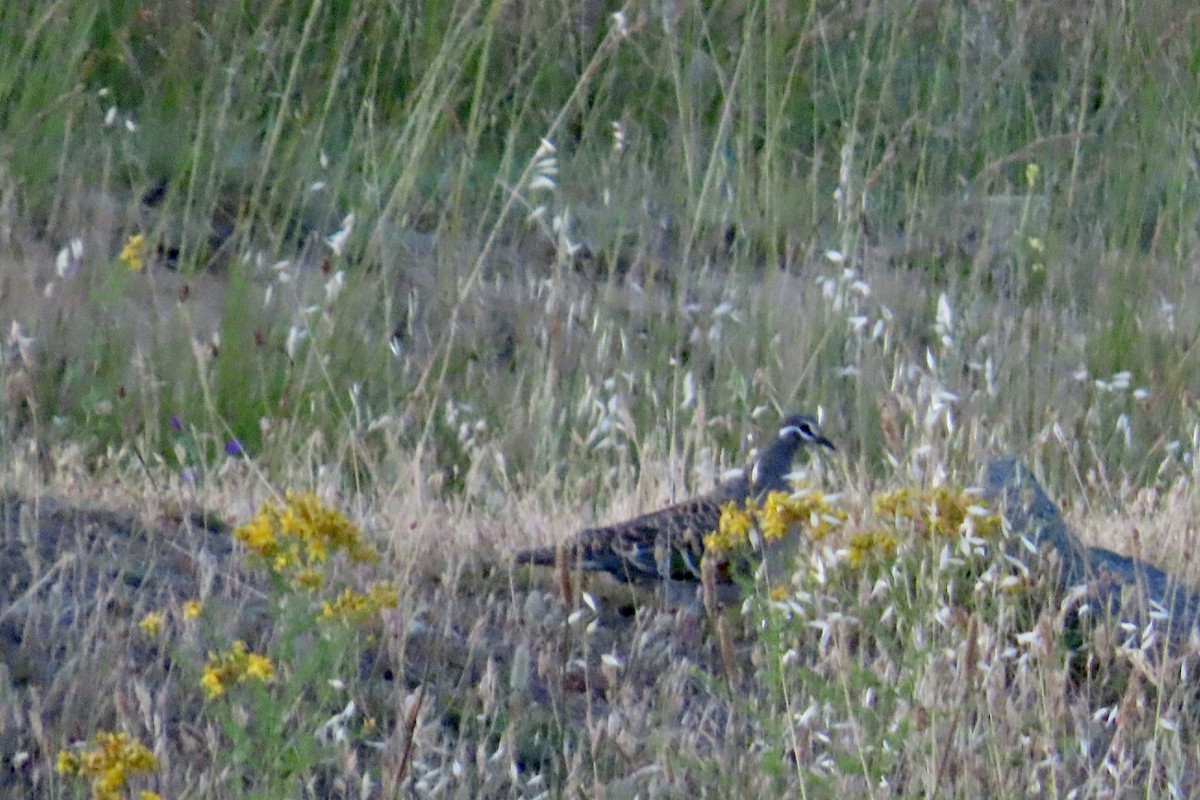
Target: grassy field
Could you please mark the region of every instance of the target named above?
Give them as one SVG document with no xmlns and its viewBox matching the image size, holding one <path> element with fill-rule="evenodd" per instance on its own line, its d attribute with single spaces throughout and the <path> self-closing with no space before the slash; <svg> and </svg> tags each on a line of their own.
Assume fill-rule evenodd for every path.
<svg viewBox="0 0 1200 800">
<path fill-rule="evenodd" d="M 699 2 L 222 2 L 0 3 L 0 515 L 6 521 L 0 563 L 0 788 L 10 797 L 296 797 L 1197 796 L 1200 770 L 1192 655 L 1150 658 L 1115 627 L 1072 642 L 1050 580 L 1013 573 L 1000 548 L 879 507 L 879 497 L 947 491 L 965 509 L 987 458 L 1009 452 L 1033 466 L 1084 541 L 1150 560 L 1200 586 L 1196 566 L 1200 309 L 1200 11 L 1183 2 Z M 673 609 L 616 588 L 512 569 L 512 552 L 707 489 L 795 410 L 818 414 L 838 453 L 801 464 L 803 484 L 833 495 L 846 523 L 803 551 L 792 586 L 722 611 Z M 299 534 L 298 540 L 257 556 L 233 532 Z"/>
</svg>

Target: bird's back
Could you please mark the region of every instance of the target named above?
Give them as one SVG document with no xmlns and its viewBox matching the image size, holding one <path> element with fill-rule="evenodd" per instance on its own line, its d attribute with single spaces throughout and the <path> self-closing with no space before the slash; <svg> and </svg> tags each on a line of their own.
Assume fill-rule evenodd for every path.
<svg viewBox="0 0 1200 800">
<path fill-rule="evenodd" d="M 612 525 L 583 529 L 570 545 L 522 551 L 516 558 L 517 563 L 553 565 L 561 551 L 571 564 L 587 570 L 601 570 L 628 581 L 641 583 L 671 579 L 696 581 L 701 578 L 700 566 L 704 553 L 704 537 L 718 529 L 723 505 L 732 502 L 741 506 L 751 497 L 760 498 L 769 492 L 788 489 L 787 475 L 797 450 L 804 444 L 818 444 L 833 450 L 833 444 L 821 434 L 813 417 L 796 415 L 786 419 L 772 443 L 767 447 L 751 470 L 722 483 L 710 493 Z"/>
<path fill-rule="evenodd" d="M 692 499 L 612 525 L 585 529 L 579 533 L 573 548 L 575 557 L 583 568 L 602 570 L 635 582 L 657 581 L 665 577 L 699 580 L 700 562 L 704 552 L 703 537 L 717 529 L 721 513 L 721 500 L 711 495 Z"/>
</svg>

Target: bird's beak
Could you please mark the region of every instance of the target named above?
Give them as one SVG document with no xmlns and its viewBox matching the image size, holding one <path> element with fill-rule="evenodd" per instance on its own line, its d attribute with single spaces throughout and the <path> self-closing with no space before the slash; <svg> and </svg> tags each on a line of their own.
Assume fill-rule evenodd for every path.
<svg viewBox="0 0 1200 800">
<path fill-rule="evenodd" d="M 836 452 L 836 448 L 832 441 L 823 436 L 819 436 L 813 440 L 815 444 L 821 445 L 830 450 Z"/>
</svg>

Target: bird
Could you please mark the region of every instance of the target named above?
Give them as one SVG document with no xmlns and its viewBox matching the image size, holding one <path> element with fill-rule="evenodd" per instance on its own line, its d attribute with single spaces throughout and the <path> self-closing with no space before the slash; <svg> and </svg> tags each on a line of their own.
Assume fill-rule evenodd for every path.
<svg viewBox="0 0 1200 800">
<path fill-rule="evenodd" d="M 835 452 L 835 446 L 821 431 L 815 418 L 806 414 L 795 414 L 783 419 L 773 440 L 763 451 L 751 469 L 717 486 L 713 491 L 622 522 L 580 530 L 569 544 L 519 551 L 514 558 L 517 564 L 551 566 L 558 563 L 560 547 L 568 564 L 585 571 L 605 572 L 626 583 L 645 585 L 661 582 L 680 582 L 694 586 L 700 582 L 705 536 L 718 528 L 723 507 L 731 502 L 741 506 L 751 499 L 760 501 L 773 491 L 792 491 L 787 478 L 797 454 L 802 448 L 815 445 Z M 720 580 L 730 582 L 732 578 L 727 570 L 720 574 Z"/>
</svg>

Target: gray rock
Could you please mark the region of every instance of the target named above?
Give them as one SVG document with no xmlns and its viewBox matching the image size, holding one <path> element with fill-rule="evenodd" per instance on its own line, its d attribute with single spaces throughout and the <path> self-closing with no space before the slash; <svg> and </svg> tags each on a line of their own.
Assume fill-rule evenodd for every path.
<svg viewBox="0 0 1200 800">
<path fill-rule="evenodd" d="M 1058 508 L 1041 487 L 1029 469 L 1010 456 L 993 460 L 987 466 L 985 486 L 987 499 L 1002 512 L 1016 543 L 1022 537 L 1032 542 L 1041 553 L 1055 553 L 1058 567 L 1057 587 L 1065 595 L 1082 591 L 1076 610 L 1087 604 L 1100 614 L 1108 613 L 1120 623 L 1137 627 L 1144 642 L 1152 628 L 1177 645 L 1200 631 L 1200 595 L 1175 577 L 1147 562 L 1119 554 L 1103 548 L 1086 546 L 1066 525 Z M 1016 555 L 1023 549 L 1015 543 L 1008 554 Z"/>
</svg>

